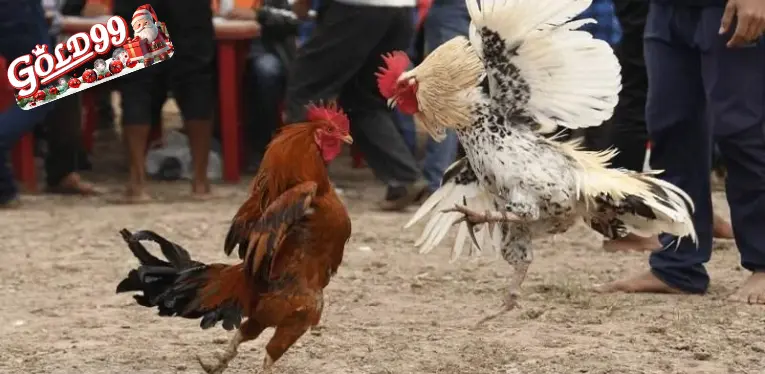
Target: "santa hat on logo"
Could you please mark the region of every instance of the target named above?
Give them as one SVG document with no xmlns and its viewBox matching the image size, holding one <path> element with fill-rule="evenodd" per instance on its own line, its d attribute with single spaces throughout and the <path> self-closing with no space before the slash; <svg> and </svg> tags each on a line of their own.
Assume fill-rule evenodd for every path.
<svg viewBox="0 0 765 374">
<path fill-rule="evenodd" d="M 148 18 L 155 23 L 158 21 L 157 17 L 153 9 L 148 3 L 137 8 L 132 17 L 131 25 L 137 21 L 141 19 Z"/>
</svg>

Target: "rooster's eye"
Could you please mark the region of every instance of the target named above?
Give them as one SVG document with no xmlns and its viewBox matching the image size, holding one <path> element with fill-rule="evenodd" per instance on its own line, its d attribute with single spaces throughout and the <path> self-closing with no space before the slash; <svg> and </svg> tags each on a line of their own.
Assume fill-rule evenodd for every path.
<svg viewBox="0 0 765 374">
<path fill-rule="evenodd" d="M 334 128 L 332 127 L 328 127 L 326 130 L 327 133 L 332 133 L 334 132 Z"/>
</svg>

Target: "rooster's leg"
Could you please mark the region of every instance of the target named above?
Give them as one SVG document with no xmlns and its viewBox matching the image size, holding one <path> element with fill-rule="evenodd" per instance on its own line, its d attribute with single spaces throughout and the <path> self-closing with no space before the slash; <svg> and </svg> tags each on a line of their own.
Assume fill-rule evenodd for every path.
<svg viewBox="0 0 765 374">
<path fill-rule="evenodd" d="M 527 225 L 504 223 L 501 227 L 503 236 L 502 243 L 502 257 L 514 268 L 514 272 L 510 279 L 510 283 L 504 298 L 502 307 L 499 311 L 484 318 L 477 323 L 478 326 L 501 315 L 518 307 L 518 300 L 520 296 L 521 286 L 525 279 L 529 267 L 533 258 L 531 247 L 531 231 Z"/>
<path fill-rule="evenodd" d="M 521 218 L 512 213 L 503 211 L 487 211 L 480 213 L 470 209 L 465 205 L 456 204 L 453 208 L 444 209 L 443 212 L 455 212 L 462 213 L 464 216 L 457 220 L 454 224 L 461 222 L 467 222 L 473 224 L 504 222 L 520 222 Z"/>
<path fill-rule="evenodd" d="M 310 324 L 306 323 L 307 324 L 298 324 L 282 325 L 277 327 L 273 336 L 266 347 L 266 353 L 263 366 L 263 373 L 270 373 L 272 365 L 306 332 L 308 331 Z"/>
<path fill-rule="evenodd" d="M 257 338 L 264 329 L 265 328 L 250 320 L 246 320 L 233 336 L 223 354 L 215 354 L 217 361 L 215 364 L 207 364 L 197 355 L 197 360 L 204 371 L 209 374 L 221 374 L 228 367 L 228 363 L 238 354 L 238 346 L 244 342 Z"/>
</svg>

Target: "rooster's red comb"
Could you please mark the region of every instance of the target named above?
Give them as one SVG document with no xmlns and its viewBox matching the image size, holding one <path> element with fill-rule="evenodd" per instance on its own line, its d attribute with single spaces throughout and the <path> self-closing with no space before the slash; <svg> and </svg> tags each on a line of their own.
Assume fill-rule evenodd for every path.
<svg viewBox="0 0 765 374">
<path fill-rule="evenodd" d="M 338 105 L 333 101 L 325 104 L 324 103 L 314 104 L 312 103 L 307 106 L 307 110 L 306 117 L 308 121 L 326 121 L 332 123 L 341 130 L 348 132 L 350 122 L 348 117 Z"/>
<path fill-rule="evenodd" d="M 395 51 L 382 56 L 385 65 L 384 67 L 380 67 L 379 72 L 376 73 L 378 88 L 384 98 L 391 98 L 395 92 L 396 82 L 401 75 L 406 71 L 410 63 L 408 55 L 402 51 Z"/>
</svg>

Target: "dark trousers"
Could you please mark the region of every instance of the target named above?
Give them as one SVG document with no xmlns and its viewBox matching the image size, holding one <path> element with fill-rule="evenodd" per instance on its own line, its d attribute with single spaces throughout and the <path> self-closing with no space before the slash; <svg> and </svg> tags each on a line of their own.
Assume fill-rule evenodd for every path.
<svg viewBox="0 0 765 374">
<path fill-rule="evenodd" d="M 115 14 L 129 20 L 137 7 L 147 3 L 153 7 L 160 22 L 165 22 L 175 49 L 173 57 L 168 60 L 133 73 L 116 81 L 121 94 L 122 122 L 124 126 L 149 124 L 155 120 L 156 115 L 152 108 L 158 100 L 153 96 L 158 81 L 171 90 L 180 110 L 184 120 L 211 120 L 213 116 L 215 94 L 213 80 L 214 32 L 210 2 L 206 0 L 188 0 L 181 3 L 169 0 L 115 0 L 114 5 Z"/>
<path fill-rule="evenodd" d="M 254 162 L 258 164 L 273 134 L 277 129 L 281 121 L 281 111 L 286 83 L 286 67 L 279 55 L 268 50 L 262 40 L 256 39 L 252 43 L 247 62 L 245 96 L 248 103 L 246 110 L 246 137 L 255 158 Z"/>
<path fill-rule="evenodd" d="M 731 35 L 719 36 L 718 31 L 723 8 L 694 8 L 651 3 L 646 25 L 644 45 L 649 84 L 646 119 L 652 142 L 652 167 L 665 170 L 663 177 L 686 191 L 695 203 L 694 223 L 699 239 L 698 249 L 687 239 L 681 240 L 679 247 L 653 253 L 649 261 L 654 274 L 671 286 L 688 292 L 701 293 L 706 291 L 710 280 L 703 265 L 710 259 L 712 242 L 712 211 L 709 176 L 714 137 L 728 166 L 727 192 L 736 242 L 741 254 L 742 266 L 751 271 L 765 271 L 765 149 L 765 43 L 734 49 L 725 48 L 725 43 Z M 676 238 L 662 237 L 664 245 Z"/>
<path fill-rule="evenodd" d="M 66 176 L 77 171 L 85 156 L 83 151 L 81 121 L 81 106 L 79 93 L 58 99 L 54 108 L 46 117 L 42 124 L 44 128 L 47 147 L 47 153 L 45 158 L 46 184 L 50 187 L 58 186 Z"/>
<path fill-rule="evenodd" d="M 49 44 L 48 28 L 40 1 L 0 0 L 0 53 L 9 63 L 20 56 L 30 53 L 36 44 Z M 32 130 L 57 103 L 51 103 L 29 110 L 22 110 L 15 103 L 10 107 L 0 114 L 0 205 L 14 198 L 17 192 L 11 172 L 7 165 L 7 157 L 10 150 L 24 133 Z"/>
<path fill-rule="evenodd" d="M 413 35 L 412 8 L 397 8 L 348 5 L 331 1 L 322 10 L 315 29 L 311 37 L 299 50 L 291 68 L 286 95 L 288 123 L 304 120 L 305 111 L 304 106 L 310 102 L 337 98 L 350 117 L 353 136 L 377 177 L 388 184 L 411 183 L 421 176 L 415 160 L 394 123 L 392 115 L 378 91 L 375 74 L 383 63 L 381 55 L 394 50 L 407 50 Z"/>
<path fill-rule="evenodd" d="M 608 145 L 614 145 L 619 151 L 612 162 L 612 166 L 638 171 L 642 171 L 648 137 L 645 122 L 645 114 L 647 86 L 648 82 L 643 49 L 643 35 L 650 2 L 643 0 L 622 0 L 614 2 L 617 15 L 622 28 L 622 38 L 620 43 L 615 49 L 615 53 L 622 67 L 622 89 L 619 95 L 619 100 L 612 119 L 605 126 L 610 126 Z"/>
</svg>

